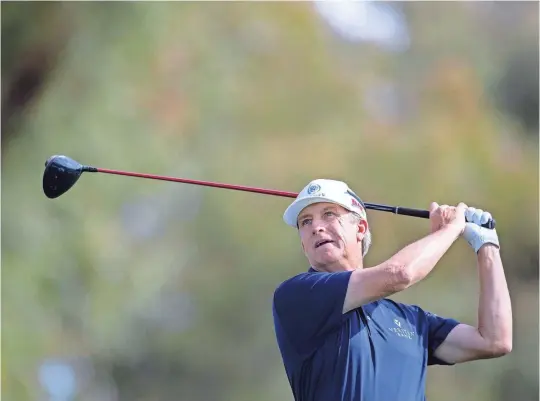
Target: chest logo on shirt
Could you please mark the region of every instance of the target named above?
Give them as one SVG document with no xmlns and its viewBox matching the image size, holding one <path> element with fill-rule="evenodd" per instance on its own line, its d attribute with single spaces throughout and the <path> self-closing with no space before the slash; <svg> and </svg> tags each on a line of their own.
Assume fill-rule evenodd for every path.
<svg viewBox="0 0 540 401">
<path fill-rule="evenodd" d="M 400 337 L 405 338 L 412 340 L 415 336 L 415 332 L 401 327 L 402 326 L 401 322 L 397 319 L 392 320 L 396 326 L 397 327 L 392 327 L 388 329 L 395 334 Z"/>
</svg>

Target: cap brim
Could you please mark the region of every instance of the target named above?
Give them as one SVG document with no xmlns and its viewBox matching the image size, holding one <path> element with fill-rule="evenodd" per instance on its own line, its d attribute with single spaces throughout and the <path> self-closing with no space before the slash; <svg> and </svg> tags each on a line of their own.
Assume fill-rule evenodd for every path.
<svg viewBox="0 0 540 401">
<path fill-rule="evenodd" d="M 351 207 L 345 204 L 323 196 L 315 196 L 296 200 L 285 210 L 283 218 L 285 223 L 293 227 L 298 227 L 298 217 L 302 210 L 308 206 L 317 203 L 327 202 L 339 205 L 350 211 L 355 211 Z"/>
</svg>

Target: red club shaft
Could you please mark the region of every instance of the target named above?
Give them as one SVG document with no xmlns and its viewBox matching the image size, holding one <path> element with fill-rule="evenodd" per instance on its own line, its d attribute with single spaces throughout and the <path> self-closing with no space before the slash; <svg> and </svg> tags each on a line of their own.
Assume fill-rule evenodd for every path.
<svg viewBox="0 0 540 401">
<path fill-rule="evenodd" d="M 139 173 L 122 171 L 100 168 L 96 168 L 96 172 L 110 174 L 135 177 L 142 178 L 191 184 L 220 188 L 251 192 L 277 196 L 283 197 L 296 198 L 297 193 L 246 186 L 228 184 L 206 181 L 188 179 L 173 177 L 158 175 Z"/>
</svg>

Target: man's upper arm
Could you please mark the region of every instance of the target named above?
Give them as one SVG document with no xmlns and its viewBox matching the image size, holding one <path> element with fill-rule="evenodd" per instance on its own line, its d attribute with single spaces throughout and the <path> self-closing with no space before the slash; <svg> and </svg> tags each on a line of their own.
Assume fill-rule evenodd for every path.
<svg viewBox="0 0 540 401">
<path fill-rule="evenodd" d="M 391 295 L 397 292 L 404 290 L 408 284 L 408 279 L 404 275 L 403 269 L 396 268 L 386 263 L 370 268 L 356 270 L 352 273 L 347 292 L 343 308 L 343 314 L 360 306 Z"/>
<path fill-rule="evenodd" d="M 274 294 L 274 310 L 275 320 L 293 347 L 301 354 L 308 352 L 321 340 L 323 336 L 341 326 L 345 318 L 343 314 L 343 307 L 350 277 L 352 271 L 332 273 L 320 272 L 300 274 L 282 283 L 276 290 Z"/>
<path fill-rule="evenodd" d="M 434 356 L 440 360 L 444 361 L 449 364 L 453 364 L 482 359 L 495 358 L 504 355 L 506 352 L 497 351 L 490 345 L 488 341 L 484 339 L 476 327 L 465 324 L 460 324 L 450 331 L 446 338 L 434 352 Z"/>
<path fill-rule="evenodd" d="M 450 358 L 445 353 L 441 354 L 440 347 L 447 339 L 449 334 L 461 323 L 454 319 L 442 317 L 430 312 L 420 309 L 421 313 L 423 313 L 426 319 L 427 325 L 428 347 L 428 365 L 453 365 L 455 362 Z"/>
</svg>

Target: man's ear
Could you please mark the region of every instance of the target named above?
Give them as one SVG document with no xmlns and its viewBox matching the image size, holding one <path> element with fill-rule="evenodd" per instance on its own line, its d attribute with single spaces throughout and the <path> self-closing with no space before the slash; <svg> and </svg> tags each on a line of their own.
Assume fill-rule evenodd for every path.
<svg viewBox="0 0 540 401">
<path fill-rule="evenodd" d="M 362 219 L 358 222 L 357 229 L 357 238 L 358 242 L 361 242 L 363 239 L 368 230 L 368 222 L 363 219 Z"/>
</svg>

